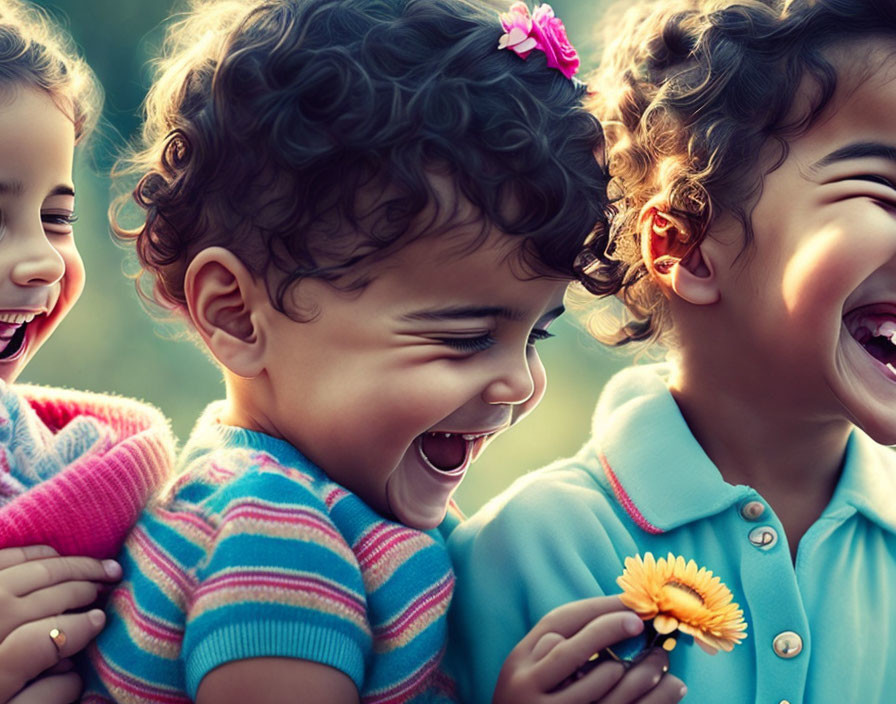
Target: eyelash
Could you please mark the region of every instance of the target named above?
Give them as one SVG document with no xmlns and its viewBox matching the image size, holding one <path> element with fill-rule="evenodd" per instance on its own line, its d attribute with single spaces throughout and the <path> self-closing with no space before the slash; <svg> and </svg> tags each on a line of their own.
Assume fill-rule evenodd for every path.
<svg viewBox="0 0 896 704">
<path fill-rule="evenodd" d="M 537 342 L 549 339 L 554 337 L 555 335 L 543 329 L 533 329 L 530 334 L 527 345 L 534 346 Z"/>
<path fill-rule="evenodd" d="M 446 338 L 440 341 L 454 349 L 465 352 L 478 352 L 483 351 L 491 347 L 495 342 L 494 338 L 491 334 L 470 338 Z M 554 335 L 546 330 L 540 329 L 533 329 L 530 334 L 527 343 L 528 346 L 533 346 L 538 342 L 554 337 Z"/>
<path fill-rule="evenodd" d="M 69 215 L 55 214 L 41 214 L 42 223 L 54 225 L 73 225 L 78 219 L 77 215 L 73 214 Z"/>
<path fill-rule="evenodd" d="M 450 338 L 445 338 L 440 341 L 453 349 L 463 352 L 478 352 L 486 350 L 494 344 L 495 339 L 489 334 L 477 337 L 463 338 L 464 337 Z"/>
</svg>

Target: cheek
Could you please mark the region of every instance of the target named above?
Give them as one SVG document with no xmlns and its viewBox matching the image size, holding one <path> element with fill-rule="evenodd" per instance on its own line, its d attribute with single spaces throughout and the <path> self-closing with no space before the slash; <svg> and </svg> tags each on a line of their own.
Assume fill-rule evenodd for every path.
<svg viewBox="0 0 896 704">
<path fill-rule="evenodd" d="M 63 259 L 65 266 L 65 272 L 62 283 L 62 295 L 69 309 L 77 301 L 84 289 L 86 278 L 86 273 L 83 261 L 72 239 L 68 242 L 57 250 Z"/>
<path fill-rule="evenodd" d="M 805 243 L 786 264 L 782 280 L 782 294 L 785 307 L 792 315 L 817 321 L 821 317 L 829 319 L 832 324 L 840 319 L 845 300 L 867 276 L 879 265 L 870 260 L 867 249 L 853 246 L 846 242 L 842 229 L 837 226 L 818 233 Z"/>
</svg>

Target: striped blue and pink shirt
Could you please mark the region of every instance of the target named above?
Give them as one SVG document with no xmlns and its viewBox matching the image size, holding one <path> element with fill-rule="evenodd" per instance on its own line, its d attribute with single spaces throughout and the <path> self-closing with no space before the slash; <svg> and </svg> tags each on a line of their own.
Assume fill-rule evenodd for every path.
<svg viewBox="0 0 896 704">
<path fill-rule="evenodd" d="M 119 558 L 126 574 L 107 604 L 108 624 L 92 649 L 84 702 L 153 702 L 179 704 L 194 700 L 201 679 L 214 668 L 231 661 L 263 656 L 307 659 L 334 667 L 353 679 L 364 703 L 453 702 L 452 687 L 439 668 L 446 637 L 446 614 L 455 581 L 441 535 L 421 532 L 383 518 L 356 496 L 335 483 L 287 442 L 264 434 L 216 423 L 214 403 L 204 414 L 183 453 L 178 481 L 142 516 Z"/>
</svg>

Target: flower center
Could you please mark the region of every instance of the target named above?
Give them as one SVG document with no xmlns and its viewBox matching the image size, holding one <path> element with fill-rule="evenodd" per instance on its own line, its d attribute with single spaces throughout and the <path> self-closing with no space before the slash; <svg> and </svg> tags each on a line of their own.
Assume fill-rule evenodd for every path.
<svg viewBox="0 0 896 704">
<path fill-rule="evenodd" d="M 702 595 L 691 587 L 680 582 L 674 581 L 669 581 L 664 584 L 661 591 L 664 597 L 667 599 L 670 609 L 691 609 L 703 606 L 705 601 Z"/>
</svg>

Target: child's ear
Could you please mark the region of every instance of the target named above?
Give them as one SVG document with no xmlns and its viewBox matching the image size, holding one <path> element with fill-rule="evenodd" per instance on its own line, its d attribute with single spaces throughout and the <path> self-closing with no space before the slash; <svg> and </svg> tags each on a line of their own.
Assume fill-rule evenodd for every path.
<svg viewBox="0 0 896 704">
<path fill-rule="evenodd" d="M 667 204 L 658 199 L 654 199 L 644 206 L 640 214 L 642 256 L 650 275 L 668 295 L 672 294 L 694 305 L 707 305 L 717 302 L 720 296 L 715 270 L 704 242 L 697 243 L 696 235 L 688 221 L 671 213 Z"/>
<path fill-rule="evenodd" d="M 217 361 L 239 377 L 251 378 L 260 374 L 264 367 L 263 358 L 265 337 L 259 309 L 269 298 L 264 283 L 257 280 L 237 256 L 223 247 L 209 247 L 199 252 L 190 263 L 185 274 L 184 290 L 188 311 L 194 326 Z"/>
</svg>

